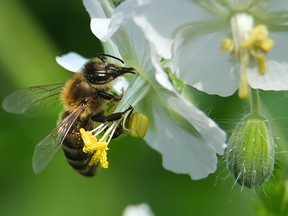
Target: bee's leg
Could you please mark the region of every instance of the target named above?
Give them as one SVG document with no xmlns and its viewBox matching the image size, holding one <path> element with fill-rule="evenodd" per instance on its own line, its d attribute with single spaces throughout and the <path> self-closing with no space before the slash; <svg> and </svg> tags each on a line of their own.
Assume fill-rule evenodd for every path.
<svg viewBox="0 0 288 216">
<path fill-rule="evenodd" d="M 115 96 L 104 91 L 98 90 L 97 93 L 101 98 L 111 101 L 115 101 L 117 102 L 121 100 L 122 96 L 123 95 L 117 96 Z"/>
<path fill-rule="evenodd" d="M 104 115 L 105 113 L 103 109 L 102 111 L 97 114 L 93 116 L 91 116 L 91 120 L 95 122 L 103 123 L 106 122 L 106 116 Z"/>
<path fill-rule="evenodd" d="M 91 117 L 91 120 L 96 122 L 100 122 L 103 123 L 108 121 L 109 122 L 115 121 L 121 119 L 121 118 L 123 114 L 122 112 L 118 112 L 111 114 L 107 116 L 106 116 L 102 114 L 98 114 Z"/>
<path fill-rule="evenodd" d="M 114 113 L 111 114 L 106 116 L 104 115 L 104 111 L 103 111 L 98 114 L 91 117 L 91 120 L 97 122 L 111 122 L 121 119 L 124 114 L 129 111 L 133 109 L 132 105 L 131 107 L 130 105 L 129 108 L 122 112 L 118 112 Z"/>
</svg>

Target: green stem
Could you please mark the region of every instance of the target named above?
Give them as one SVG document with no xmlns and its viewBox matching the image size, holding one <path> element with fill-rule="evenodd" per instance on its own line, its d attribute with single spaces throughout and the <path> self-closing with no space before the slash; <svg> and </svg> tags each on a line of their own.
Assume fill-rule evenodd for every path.
<svg viewBox="0 0 288 216">
<path fill-rule="evenodd" d="M 256 116 L 260 116 L 260 112 L 259 99 L 259 94 L 257 89 L 251 89 L 251 114 Z"/>
</svg>

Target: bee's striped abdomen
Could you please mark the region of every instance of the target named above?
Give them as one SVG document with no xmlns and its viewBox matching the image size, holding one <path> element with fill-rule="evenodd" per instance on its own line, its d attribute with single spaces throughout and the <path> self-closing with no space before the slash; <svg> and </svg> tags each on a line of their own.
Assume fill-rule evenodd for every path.
<svg viewBox="0 0 288 216">
<path fill-rule="evenodd" d="M 67 160 L 69 163 L 76 171 L 85 176 L 94 176 L 96 172 L 97 165 L 89 166 L 90 158 L 91 160 L 91 155 L 87 154 L 82 150 L 84 145 L 83 141 L 79 132 L 80 128 L 84 128 L 86 130 L 90 130 L 92 129 L 92 125 L 91 121 L 76 120 L 75 122 L 66 136 L 63 142 L 62 147 Z"/>
</svg>

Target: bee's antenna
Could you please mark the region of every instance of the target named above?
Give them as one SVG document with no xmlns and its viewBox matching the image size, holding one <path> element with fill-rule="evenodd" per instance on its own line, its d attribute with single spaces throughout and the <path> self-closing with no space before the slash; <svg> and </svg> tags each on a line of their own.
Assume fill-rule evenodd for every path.
<svg viewBox="0 0 288 216">
<path fill-rule="evenodd" d="M 97 54 L 97 57 L 104 62 L 105 62 L 105 59 L 102 57 L 109 57 L 115 59 L 119 61 L 123 64 L 124 64 L 124 61 L 121 59 L 112 55 L 102 53 L 98 53 L 100 54 Z"/>
</svg>

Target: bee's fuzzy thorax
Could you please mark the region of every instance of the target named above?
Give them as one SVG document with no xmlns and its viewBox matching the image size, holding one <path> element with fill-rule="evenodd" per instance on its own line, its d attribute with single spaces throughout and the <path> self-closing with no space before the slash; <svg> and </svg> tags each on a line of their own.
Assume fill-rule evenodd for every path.
<svg viewBox="0 0 288 216">
<path fill-rule="evenodd" d="M 85 98 L 89 100 L 87 108 L 88 111 L 86 111 L 81 115 L 88 115 L 89 113 L 93 114 L 97 114 L 97 112 L 100 112 L 107 103 L 107 100 L 104 99 L 98 96 L 97 91 L 101 90 L 102 91 L 108 91 L 110 87 L 112 84 L 111 83 L 107 84 L 99 85 L 92 84 L 88 82 L 83 73 L 79 73 L 75 74 L 71 79 L 67 81 L 62 91 L 61 95 L 61 99 L 63 103 L 65 112 L 66 111 L 73 112 L 81 103 L 83 100 Z"/>
</svg>

